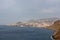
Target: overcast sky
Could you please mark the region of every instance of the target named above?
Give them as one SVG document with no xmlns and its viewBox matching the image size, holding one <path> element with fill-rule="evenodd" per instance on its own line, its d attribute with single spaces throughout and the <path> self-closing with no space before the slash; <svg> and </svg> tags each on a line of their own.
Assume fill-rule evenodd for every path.
<svg viewBox="0 0 60 40">
<path fill-rule="evenodd" d="M 60 17 L 60 0 L 0 0 L 0 24 L 7 24 L 14 23 L 18 21 L 22 21 L 31 19 L 35 18 L 34 19 L 38 18 L 42 18 L 55 17 Z"/>
</svg>

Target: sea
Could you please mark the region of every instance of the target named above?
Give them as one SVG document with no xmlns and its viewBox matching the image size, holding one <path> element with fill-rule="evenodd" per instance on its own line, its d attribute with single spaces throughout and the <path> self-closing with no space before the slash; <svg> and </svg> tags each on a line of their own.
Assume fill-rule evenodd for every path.
<svg viewBox="0 0 60 40">
<path fill-rule="evenodd" d="M 18 27 L 6 26 L 0 26 L 0 40 L 52 40 L 51 36 L 52 36 L 54 32 L 52 31 L 54 30 L 51 30 L 44 28 L 31 27 Z"/>
</svg>

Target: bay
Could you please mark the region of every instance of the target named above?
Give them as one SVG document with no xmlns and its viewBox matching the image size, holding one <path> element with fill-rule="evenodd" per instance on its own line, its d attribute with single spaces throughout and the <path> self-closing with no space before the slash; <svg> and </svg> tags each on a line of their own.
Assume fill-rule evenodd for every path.
<svg viewBox="0 0 60 40">
<path fill-rule="evenodd" d="M 30 27 L 12 27 L 4 26 L 0 26 L 0 40 L 52 40 L 51 37 L 53 34 L 53 30 L 49 30 L 44 28 Z"/>
</svg>

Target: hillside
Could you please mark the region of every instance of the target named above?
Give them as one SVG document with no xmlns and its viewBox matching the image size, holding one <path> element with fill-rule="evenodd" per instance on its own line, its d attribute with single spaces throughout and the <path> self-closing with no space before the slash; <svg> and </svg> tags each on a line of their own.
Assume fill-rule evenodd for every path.
<svg viewBox="0 0 60 40">
<path fill-rule="evenodd" d="M 57 31 L 59 28 L 60 30 L 60 20 L 56 20 L 58 21 L 55 21 L 52 25 L 47 27 L 49 29 L 51 29 Z"/>
<path fill-rule="evenodd" d="M 54 35 L 51 36 L 56 40 L 60 40 L 60 18 L 47 18 L 45 19 L 40 19 L 34 20 L 30 20 L 26 22 L 18 22 L 14 24 L 9 25 L 9 26 L 13 26 L 16 27 L 14 26 L 19 27 L 41 27 L 53 30 L 55 31 Z"/>
<path fill-rule="evenodd" d="M 50 29 L 55 30 L 55 32 L 53 36 L 52 37 L 56 40 L 60 40 L 60 20 L 58 20 L 54 22 L 54 24 L 46 28 Z"/>
<path fill-rule="evenodd" d="M 54 21 L 59 20 L 60 20 L 60 18 L 46 18 L 44 19 L 39 19 L 33 20 L 29 20 L 25 22 L 18 22 L 14 24 L 10 24 L 11 26 L 15 26 L 24 27 L 46 27 L 52 25 Z"/>
</svg>

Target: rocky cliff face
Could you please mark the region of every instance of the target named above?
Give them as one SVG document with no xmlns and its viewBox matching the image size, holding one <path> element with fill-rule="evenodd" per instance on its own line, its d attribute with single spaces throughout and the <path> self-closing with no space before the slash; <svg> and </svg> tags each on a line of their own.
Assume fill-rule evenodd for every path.
<svg viewBox="0 0 60 40">
<path fill-rule="evenodd" d="M 52 25 L 51 25 L 46 28 L 51 29 L 57 31 L 59 28 L 60 30 L 60 20 L 55 21 Z"/>
<path fill-rule="evenodd" d="M 55 21 L 53 25 L 49 26 L 49 29 L 55 30 L 55 32 L 53 36 L 52 37 L 56 40 L 60 40 L 60 20 L 56 20 L 58 21 Z"/>
<path fill-rule="evenodd" d="M 56 40 L 60 40 L 60 28 L 52 37 Z"/>
</svg>

